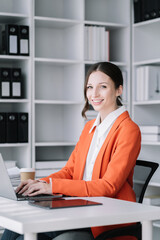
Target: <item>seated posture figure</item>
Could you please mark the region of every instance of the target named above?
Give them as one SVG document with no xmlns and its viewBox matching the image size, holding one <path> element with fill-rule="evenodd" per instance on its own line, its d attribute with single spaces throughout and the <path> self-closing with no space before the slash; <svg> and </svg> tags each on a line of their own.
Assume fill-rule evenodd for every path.
<svg viewBox="0 0 160 240">
<path fill-rule="evenodd" d="M 82 132 L 77 144 L 65 166 L 61 170 L 42 179 L 38 180 L 28 180 L 21 183 L 16 191 L 26 195 L 33 196 L 44 193 L 60 193 L 65 195 L 83 197 L 89 197 L 102 196 L 131 201 L 137 201 L 133 189 L 133 173 L 135 164 L 141 148 L 141 136 L 139 128 L 131 119 L 128 112 L 122 104 L 121 99 L 123 88 L 123 80 L 121 70 L 115 65 L 109 62 L 100 62 L 91 66 L 87 74 L 84 88 L 85 104 L 81 116 L 86 117 L 85 113 L 89 108 L 89 103 L 98 113 L 97 118 L 87 122 Z M 94 227 L 90 229 L 81 230 L 87 233 L 87 239 L 89 234 L 91 239 L 93 239 L 102 232 L 117 227 L 116 226 L 110 226 Z M 1 240 L 15 240 L 23 239 L 23 236 L 17 234 L 6 229 Z M 64 232 L 54 232 L 38 234 L 38 239 L 51 239 Z M 126 240 L 136 239 L 133 237 L 114 238 L 117 239 L 128 239 Z"/>
</svg>

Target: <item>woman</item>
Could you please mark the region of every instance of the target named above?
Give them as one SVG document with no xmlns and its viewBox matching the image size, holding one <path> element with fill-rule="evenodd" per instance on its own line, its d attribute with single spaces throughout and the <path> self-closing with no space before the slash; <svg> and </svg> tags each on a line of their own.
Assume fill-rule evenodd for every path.
<svg viewBox="0 0 160 240">
<path fill-rule="evenodd" d="M 60 171 L 38 181 L 29 180 L 21 183 L 21 185 L 17 188 L 17 192 L 23 193 L 25 195 L 34 196 L 43 193 L 61 193 L 65 195 L 84 197 L 100 196 L 111 197 L 131 201 L 136 201 L 135 194 L 133 190 L 133 172 L 136 161 L 140 151 L 141 141 L 141 136 L 139 128 L 131 119 L 125 108 L 121 103 L 121 98 L 123 87 L 123 80 L 121 71 L 117 66 L 109 62 L 102 62 L 92 65 L 87 74 L 84 91 L 85 99 L 85 105 L 81 115 L 84 117 L 90 103 L 93 106 L 94 110 L 98 112 L 97 118 L 86 123 L 78 142 L 65 167 L 60 170 Z M 117 227 L 115 226 L 104 226 L 102 227 L 94 227 L 88 230 L 92 240 L 92 238 L 98 236 L 101 232 Z M 11 239 L 9 240 L 22 239 L 23 238 L 6 238 L 5 235 L 15 233 L 6 230 L 1 240 Z M 60 233 L 53 233 L 52 237 L 56 236 Z M 131 237 L 126 238 L 122 239 L 136 239 Z"/>
</svg>

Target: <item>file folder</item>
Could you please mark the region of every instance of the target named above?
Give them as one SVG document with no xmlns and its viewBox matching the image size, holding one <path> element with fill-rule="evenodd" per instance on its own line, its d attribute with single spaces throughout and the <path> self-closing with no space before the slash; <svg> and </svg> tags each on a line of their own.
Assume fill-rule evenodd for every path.
<svg viewBox="0 0 160 240">
<path fill-rule="evenodd" d="M 28 56 L 29 54 L 29 26 L 24 26 L 20 25 L 19 28 L 19 45 L 20 55 L 24 55 Z"/>
<path fill-rule="evenodd" d="M 160 1 L 158 0 L 156 0 L 156 5 L 157 17 L 160 17 Z"/>
<path fill-rule="evenodd" d="M 9 143 L 17 143 L 18 141 L 18 113 L 6 113 L 6 142 Z"/>
<path fill-rule="evenodd" d="M 0 71 L 0 97 L 3 98 L 10 98 L 11 96 L 11 69 L 9 68 L 1 68 Z"/>
<path fill-rule="evenodd" d="M 0 143 L 5 143 L 6 141 L 6 114 L 4 113 L 0 113 Z"/>
<path fill-rule="evenodd" d="M 18 142 L 21 143 L 28 142 L 28 113 L 18 113 Z"/>
<path fill-rule="evenodd" d="M 140 15 L 142 15 L 142 11 L 141 0 L 134 0 L 134 23 L 137 23 L 141 21 L 142 20 L 142 16 Z"/>
<path fill-rule="evenodd" d="M 8 24 L 9 25 L 5 25 L 5 30 L 2 31 L 2 50 L 3 54 L 16 55 L 18 55 L 18 25 Z"/>
<path fill-rule="evenodd" d="M 14 68 L 12 69 L 11 78 L 11 97 L 14 98 L 22 98 L 22 84 L 21 73 L 21 69 L 19 68 Z"/>
<path fill-rule="evenodd" d="M 149 5 L 150 11 L 150 18 L 153 19 L 158 17 L 158 13 L 157 9 L 158 11 L 157 7 L 158 8 L 157 4 L 157 0 L 153 0 L 151 1 L 150 2 L 150 7 Z"/>
</svg>

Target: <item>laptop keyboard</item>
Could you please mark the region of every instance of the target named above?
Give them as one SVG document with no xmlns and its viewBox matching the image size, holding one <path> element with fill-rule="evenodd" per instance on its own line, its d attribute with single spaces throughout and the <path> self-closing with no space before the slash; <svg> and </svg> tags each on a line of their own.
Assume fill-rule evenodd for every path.
<svg viewBox="0 0 160 240">
<path fill-rule="evenodd" d="M 17 198 L 23 198 L 26 197 L 21 194 L 17 193 L 16 193 Z"/>
<path fill-rule="evenodd" d="M 40 199 L 45 199 L 43 200 L 51 198 L 54 196 L 46 194 L 41 194 L 34 196 L 23 196 L 22 194 L 16 193 L 16 195 L 18 199 L 22 199 L 27 200 L 27 199 L 30 200 L 34 199 L 32 200 L 37 199 L 37 200 Z"/>
</svg>

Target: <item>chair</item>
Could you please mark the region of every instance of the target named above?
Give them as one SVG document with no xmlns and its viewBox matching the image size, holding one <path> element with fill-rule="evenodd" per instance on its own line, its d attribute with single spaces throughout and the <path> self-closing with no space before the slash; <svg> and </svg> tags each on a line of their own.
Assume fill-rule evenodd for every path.
<svg viewBox="0 0 160 240">
<path fill-rule="evenodd" d="M 136 163 L 136 165 L 134 171 L 134 185 L 133 187 L 136 194 L 137 200 L 138 203 L 142 203 L 148 185 L 152 177 L 159 165 L 158 163 L 141 160 L 137 160 Z M 95 240 L 105 240 L 109 238 L 124 236 L 133 236 L 140 240 L 142 239 L 142 226 L 140 222 L 138 222 L 135 224 L 111 230 L 104 232 L 98 236 L 97 236 Z"/>
<path fill-rule="evenodd" d="M 134 185 L 133 187 L 136 194 L 137 200 L 137 202 L 142 203 L 148 185 L 152 177 L 159 165 L 158 163 L 141 160 L 136 160 L 136 165 L 134 171 Z M 104 232 L 95 238 L 95 240 L 104 240 L 115 237 L 126 236 L 133 236 L 140 240 L 142 239 L 142 226 L 140 222 L 137 222 L 137 223 L 123 227 L 118 228 Z M 65 233 L 60 236 L 56 237 L 55 240 L 64 240 L 68 239 L 77 240 L 77 238 L 78 232 L 74 231 L 69 232 L 70 236 Z M 84 238 L 89 240 L 91 238 L 87 237 L 84 233 Z"/>
</svg>

